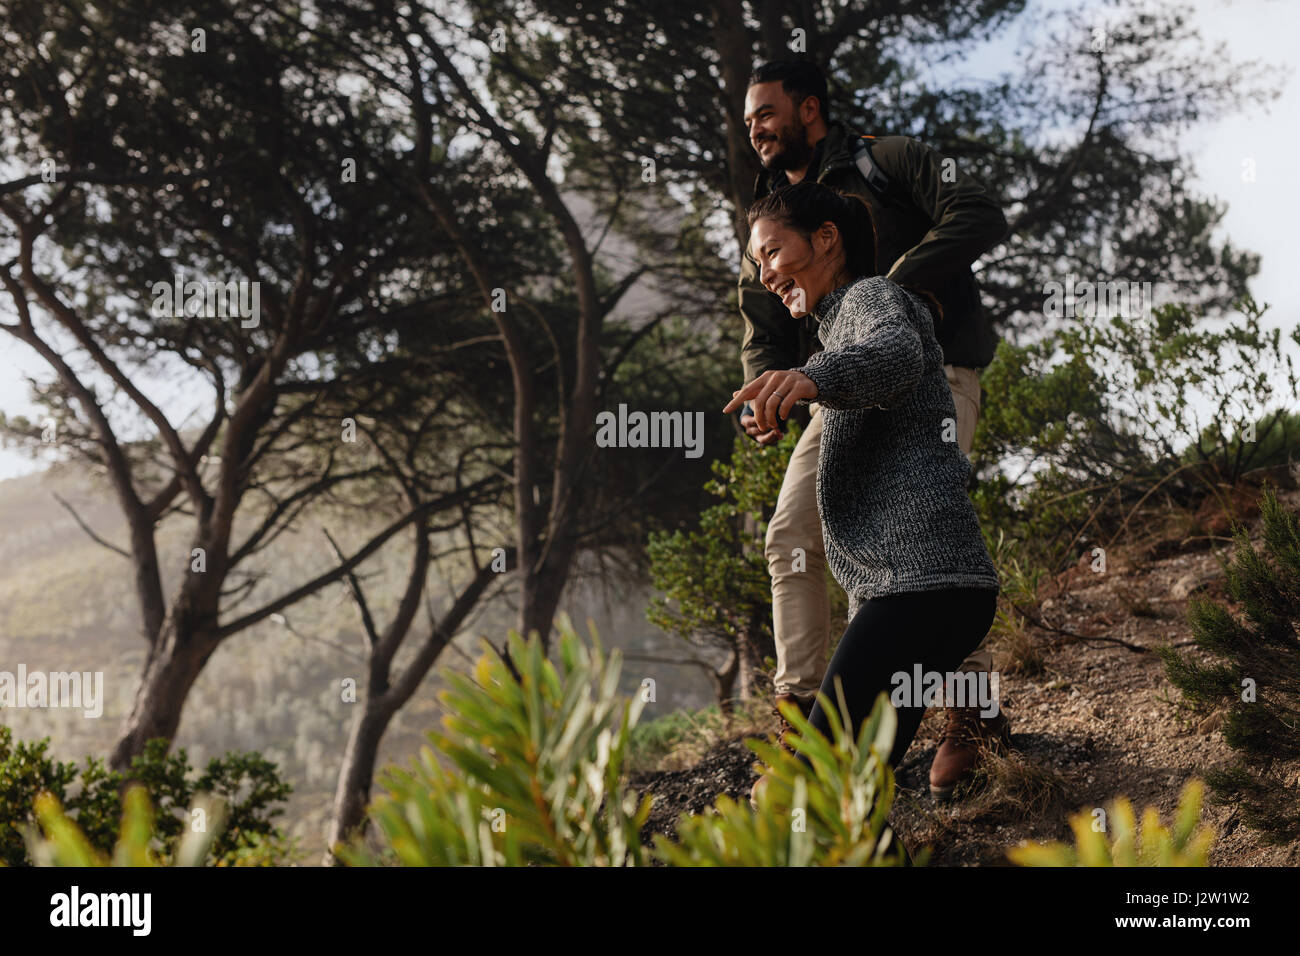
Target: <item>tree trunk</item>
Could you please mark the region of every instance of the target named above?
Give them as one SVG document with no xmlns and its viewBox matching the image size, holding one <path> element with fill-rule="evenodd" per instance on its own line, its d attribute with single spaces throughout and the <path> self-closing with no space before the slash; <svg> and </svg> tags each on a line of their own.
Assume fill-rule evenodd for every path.
<svg viewBox="0 0 1300 956">
<path fill-rule="evenodd" d="M 553 552 L 541 573 L 524 576 L 519 612 L 519 633 L 526 638 L 534 629 L 539 633 L 544 651 L 549 650 L 551 629 L 563 594 L 572 560 L 572 554 L 557 555 Z"/>
<path fill-rule="evenodd" d="M 752 66 L 752 44 L 745 25 L 745 9 L 741 0 L 713 0 L 713 31 L 723 83 L 723 115 L 727 157 L 728 184 L 736 215 L 733 221 L 736 236 L 743 248 L 748 238 L 748 228 L 744 219 L 744 212 L 752 201 L 754 183 L 759 167 L 743 121 L 744 103 L 748 79 Z"/>
<path fill-rule="evenodd" d="M 737 637 L 737 646 L 739 698 L 745 701 L 751 700 L 756 696 L 758 677 L 761 672 L 760 662 L 756 661 L 754 643 L 748 632 L 742 631 Z"/>
<path fill-rule="evenodd" d="M 325 854 L 322 863 L 326 866 L 340 865 L 340 861 L 333 852 L 336 845 L 346 842 L 359 832 L 363 832 L 367 821 L 366 810 L 369 801 L 379 747 L 393 712 L 368 694 L 363 711 L 354 719 L 339 775 Z"/>
<path fill-rule="evenodd" d="M 729 715 L 734 712 L 736 678 L 739 670 L 739 655 L 733 647 L 724 666 L 714 672 L 713 676 L 720 712 L 725 715 Z"/>
<path fill-rule="evenodd" d="M 174 623 L 169 622 L 149 658 L 130 713 L 125 722 L 109 758 L 109 766 L 116 771 L 127 771 L 134 756 L 142 754 L 148 740 L 160 737 L 172 741 L 178 728 L 188 693 L 219 641 L 212 636 L 191 631 L 179 635 Z"/>
<path fill-rule="evenodd" d="M 393 656 L 410 629 L 410 615 L 399 614 L 370 656 L 366 701 L 363 710 L 353 724 L 339 776 L 324 861 L 324 865 L 338 865 L 332 849 L 364 827 L 379 745 L 393 716 L 410 700 L 441 653 L 482 597 L 495 575 L 488 566 L 482 568 L 460 593 L 406 668 L 391 681 Z M 427 548 L 416 558 L 408 585 L 408 598 L 417 598 L 423 589 L 423 578 L 428 566 Z"/>
</svg>

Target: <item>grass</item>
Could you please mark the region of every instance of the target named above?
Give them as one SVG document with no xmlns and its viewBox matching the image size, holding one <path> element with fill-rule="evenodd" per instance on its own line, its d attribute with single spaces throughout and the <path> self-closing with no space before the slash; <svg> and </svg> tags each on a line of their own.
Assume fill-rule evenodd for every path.
<svg viewBox="0 0 1300 956">
<path fill-rule="evenodd" d="M 1056 771 L 1045 765 L 1030 761 L 1020 752 L 1013 750 L 1001 752 L 984 747 L 983 758 L 973 773 L 969 786 L 973 798 L 967 806 L 985 812 L 1006 810 L 1009 819 L 1042 817 L 1065 798 L 1066 790 L 1064 780 Z"/>
</svg>

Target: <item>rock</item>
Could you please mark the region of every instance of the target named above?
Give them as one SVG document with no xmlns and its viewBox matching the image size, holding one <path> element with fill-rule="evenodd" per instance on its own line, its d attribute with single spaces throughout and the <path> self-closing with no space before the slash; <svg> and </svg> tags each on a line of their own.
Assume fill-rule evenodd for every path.
<svg viewBox="0 0 1300 956">
<path fill-rule="evenodd" d="M 1202 590 L 1221 575 L 1218 571 L 1202 571 L 1190 572 L 1180 577 L 1173 585 L 1170 590 L 1170 596 L 1176 600 L 1185 600 L 1195 593 Z"/>
</svg>

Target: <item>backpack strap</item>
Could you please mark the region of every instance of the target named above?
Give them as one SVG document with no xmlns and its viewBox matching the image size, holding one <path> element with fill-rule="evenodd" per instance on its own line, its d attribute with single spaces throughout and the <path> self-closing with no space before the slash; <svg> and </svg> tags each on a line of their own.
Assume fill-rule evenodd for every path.
<svg viewBox="0 0 1300 956">
<path fill-rule="evenodd" d="M 890 187 L 890 181 L 888 177 L 875 162 L 871 152 L 869 141 L 875 137 L 860 135 L 853 147 L 853 154 L 854 162 L 867 184 L 877 195 L 882 196 L 886 194 Z"/>
</svg>

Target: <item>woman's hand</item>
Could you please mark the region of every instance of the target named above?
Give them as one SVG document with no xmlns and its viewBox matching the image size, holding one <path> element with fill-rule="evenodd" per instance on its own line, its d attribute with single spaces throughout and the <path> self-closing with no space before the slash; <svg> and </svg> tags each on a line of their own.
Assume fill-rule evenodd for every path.
<svg viewBox="0 0 1300 956">
<path fill-rule="evenodd" d="M 760 432 L 778 429 L 788 417 L 794 406 L 801 399 L 813 400 L 818 396 L 818 387 L 802 372 L 791 370 L 769 370 L 733 393 L 733 398 L 723 409 L 724 413 L 729 413 L 749 402 Z"/>
</svg>

